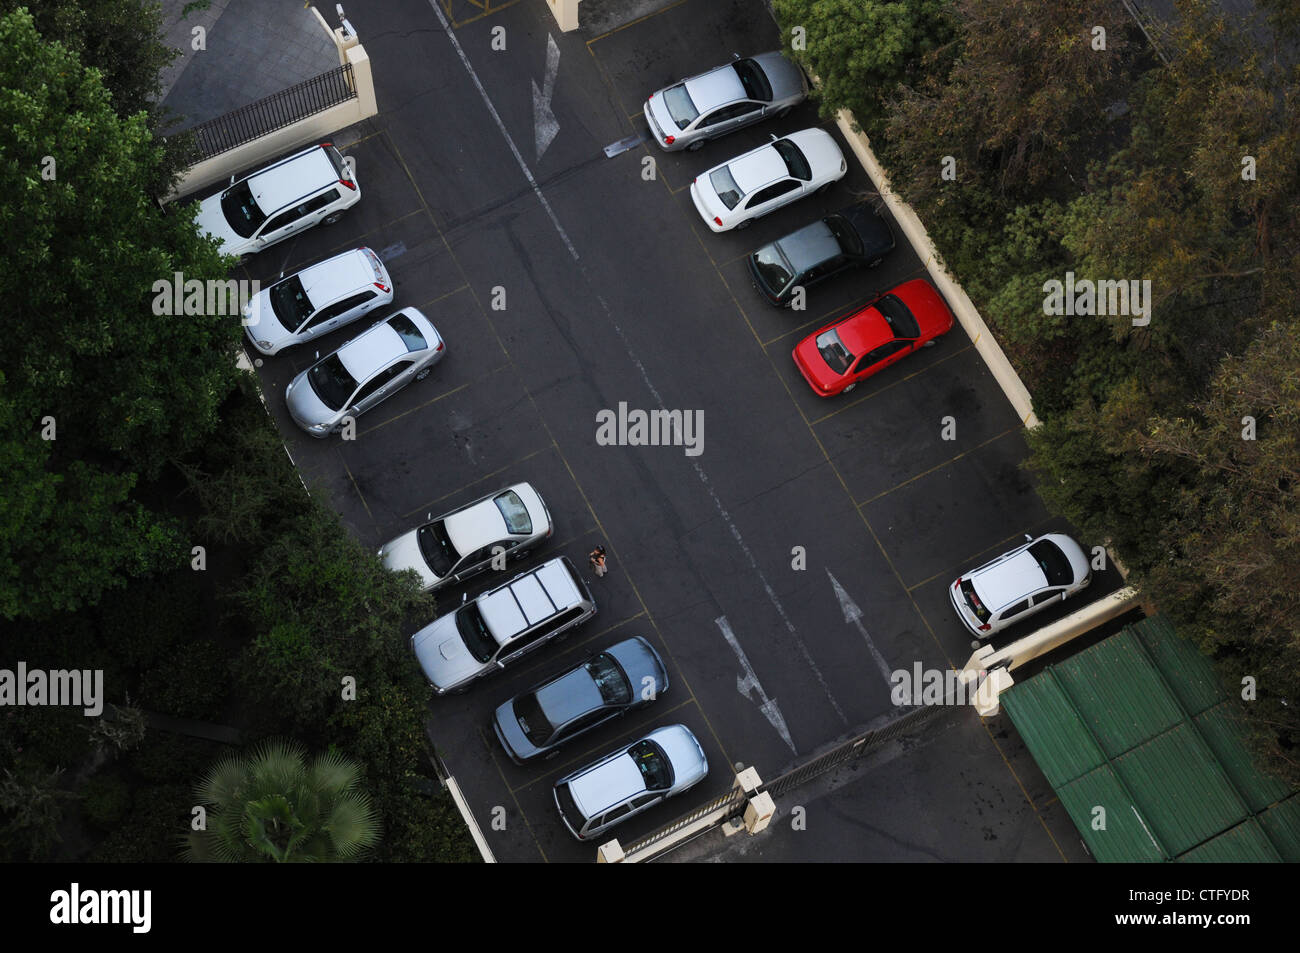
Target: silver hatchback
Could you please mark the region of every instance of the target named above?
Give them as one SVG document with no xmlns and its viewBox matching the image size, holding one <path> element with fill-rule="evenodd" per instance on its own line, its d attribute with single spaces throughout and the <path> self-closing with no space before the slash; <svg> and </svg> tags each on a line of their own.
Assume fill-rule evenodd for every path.
<svg viewBox="0 0 1300 953">
<path fill-rule="evenodd" d="M 808 96 L 808 83 L 801 69 L 778 52 L 769 52 L 746 58 L 741 58 L 651 94 L 644 106 L 643 111 L 656 144 L 666 151 L 697 150 L 706 142 L 766 118 L 781 118 Z"/>
</svg>

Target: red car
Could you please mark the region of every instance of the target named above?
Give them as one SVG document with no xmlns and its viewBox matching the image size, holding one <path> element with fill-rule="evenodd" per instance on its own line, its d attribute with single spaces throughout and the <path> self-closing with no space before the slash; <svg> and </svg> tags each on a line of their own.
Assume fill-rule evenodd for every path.
<svg viewBox="0 0 1300 953">
<path fill-rule="evenodd" d="M 954 317 L 938 292 L 925 279 L 914 279 L 889 291 L 864 308 L 825 327 L 801 341 L 791 353 L 796 365 L 817 395 L 828 397 L 849 392 L 860 382 L 884 369 L 920 347 L 929 346 L 953 327 Z"/>
</svg>

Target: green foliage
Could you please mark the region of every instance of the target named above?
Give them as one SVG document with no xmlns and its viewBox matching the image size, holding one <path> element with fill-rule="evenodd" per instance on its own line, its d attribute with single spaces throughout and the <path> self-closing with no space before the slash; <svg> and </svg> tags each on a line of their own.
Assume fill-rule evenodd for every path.
<svg viewBox="0 0 1300 953">
<path fill-rule="evenodd" d="M 380 825 L 368 795 L 361 789 L 361 765 L 333 751 L 318 756 L 308 763 L 305 750 L 293 743 L 269 740 L 250 753 L 227 756 L 213 767 L 196 789 L 197 801 L 207 807 L 206 829 L 190 833 L 185 858 L 192 861 L 246 862 L 319 862 L 357 860 L 379 841 Z"/>
<path fill-rule="evenodd" d="M 174 863 L 183 844 L 182 832 L 188 829 L 194 797 L 186 786 L 179 784 L 166 784 L 141 787 L 136 790 L 131 810 L 92 851 L 89 860 L 96 863 Z"/>
<path fill-rule="evenodd" d="M 774 0 L 773 8 L 780 26 L 787 54 L 821 79 L 822 115 L 830 119 L 838 109 L 848 108 L 868 130 L 880 115 L 882 100 L 893 93 L 898 84 L 914 76 L 925 57 L 947 44 L 953 34 L 949 18 L 950 0 L 902 0 L 896 3 L 879 0 Z M 792 49 L 793 29 L 796 25 L 805 28 L 806 50 Z"/>
<path fill-rule="evenodd" d="M 107 831 L 115 827 L 123 818 L 130 809 L 132 800 L 128 783 L 119 777 L 105 774 L 94 777 L 85 786 L 81 793 L 83 799 L 82 808 L 86 818 L 99 829 Z"/>
<path fill-rule="evenodd" d="M 155 667 L 144 673 L 139 689 L 139 702 L 150 710 L 178 717 L 212 721 L 220 716 L 223 700 L 228 692 L 231 678 L 230 663 L 225 652 L 209 639 L 194 639 L 190 645 L 177 647 Z"/>
<path fill-rule="evenodd" d="M 5 860 L 39 860 L 60 838 L 58 828 L 63 816 L 63 803 L 77 795 L 60 788 L 62 769 L 41 773 L 19 774 L 7 769 L 0 769 L 0 854 Z"/>
</svg>

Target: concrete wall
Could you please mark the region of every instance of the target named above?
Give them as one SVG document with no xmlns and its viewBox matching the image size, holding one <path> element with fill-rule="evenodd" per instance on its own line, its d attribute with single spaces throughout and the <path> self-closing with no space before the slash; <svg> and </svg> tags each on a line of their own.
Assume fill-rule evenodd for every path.
<svg viewBox="0 0 1300 953">
<path fill-rule="evenodd" d="M 579 24 L 578 19 L 578 7 L 581 0 L 547 0 L 548 5 L 557 22 L 559 29 L 563 32 L 569 32 L 577 29 Z"/>
</svg>

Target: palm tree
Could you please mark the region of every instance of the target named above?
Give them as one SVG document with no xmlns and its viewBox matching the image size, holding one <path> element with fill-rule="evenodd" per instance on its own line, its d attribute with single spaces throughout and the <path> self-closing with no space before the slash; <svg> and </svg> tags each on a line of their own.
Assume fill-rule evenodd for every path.
<svg viewBox="0 0 1300 953">
<path fill-rule="evenodd" d="M 332 862 L 356 860 L 379 841 L 380 823 L 369 797 L 360 787 L 361 765 L 331 750 L 314 758 L 309 765 L 306 750 L 294 742 L 270 739 L 250 753 L 232 754 L 214 765 L 196 789 L 197 801 L 206 809 L 205 829 L 188 833 L 183 858 L 196 862 Z"/>
</svg>

